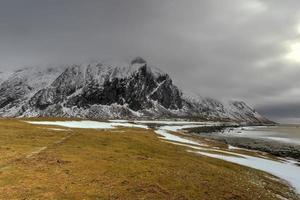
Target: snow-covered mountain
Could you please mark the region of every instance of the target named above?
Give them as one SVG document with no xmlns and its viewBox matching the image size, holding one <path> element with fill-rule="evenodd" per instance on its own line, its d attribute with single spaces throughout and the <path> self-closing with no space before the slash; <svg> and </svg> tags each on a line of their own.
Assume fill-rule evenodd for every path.
<svg viewBox="0 0 300 200">
<path fill-rule="evenodd" d="M 243 102 L 237 101 L 222 103 L 214 99 L 195 96 L 189 96 L 182 93 L 173 83 L 169 75 L 154 67 L 149 67 L 144 59 L 137 57 L 129 63 L 120 64 L 104 63 L 94 63 L 42 69 L 37 67 L 27 68 L 13 72 L 0 73 L 0 117 L 16 117 L 53 116 L 92 118 L 102 119 L 115 118 L 187 118 L 211 120 L 222 120 L 253 123 L 269 123 L 269 121 Z"/>
</svg>

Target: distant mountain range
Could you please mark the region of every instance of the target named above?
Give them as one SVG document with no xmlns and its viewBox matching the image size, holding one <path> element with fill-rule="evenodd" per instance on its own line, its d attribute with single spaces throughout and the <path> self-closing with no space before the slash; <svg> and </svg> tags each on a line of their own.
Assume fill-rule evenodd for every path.
<svg viewBox="0 0 300 200">
<path fill-rule="evenodd" d="M 74 117 L 100 119 L 133 118 L 146 118 L 150 119 L 173 118 L 183 118 L 205 120 L 219 120 L 226 121 L 245 122 L 255 124 L 272 123 L 245 103 L 240 101 L 221 102 L 211 98 L 205 98 L 195 95 L 186 95 L 174 85 L 169 75 L 154 67 L 149 67 L 144 59 L 137 57 L 129 63 L 92 63 L 59 67 L 47 68 L 34 67 L 26 68 L 12 72 L 4 72 L 0 73 L 0 117 L 34 117 L 38 116 L 57 117 Z"/>
</svg>

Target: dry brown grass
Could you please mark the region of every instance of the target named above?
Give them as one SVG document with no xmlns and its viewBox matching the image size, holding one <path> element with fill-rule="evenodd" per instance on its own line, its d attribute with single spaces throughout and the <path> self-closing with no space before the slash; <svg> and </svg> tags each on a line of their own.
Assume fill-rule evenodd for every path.
<svg viewBox="0 0 300 200">
<path fill-rule="evenodd" d="M 196 155 L 186 151 L 186 147 L 178 146 L 161 141 L 152 130 L 124 128 L 109 130 L 75 129 L 64 131 L 53 131 L 44 126 L 31 125 L 17 120 L 0 120 L 0 199 L 205 199 L 278 199 L 277 194 L 290 199 L 296 199 L 291 193 L 290 188 L 262 172 L 219 160 Z"/>
</svg>

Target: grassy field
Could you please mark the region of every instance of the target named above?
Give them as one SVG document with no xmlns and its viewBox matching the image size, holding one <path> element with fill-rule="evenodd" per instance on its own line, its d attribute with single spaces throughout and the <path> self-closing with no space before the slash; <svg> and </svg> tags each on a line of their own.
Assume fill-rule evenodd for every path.
<svg viewBox="0 0 300 200">
<path fill-rule="evenodd" d="M 0 199 L 176 199 L 180 200 L 189 199 L 201 199 L 205 200 L 222 199 L 280 199 L 279 195 L 288 199 L 298 199 L 287 186 L 270 175 L 262 172 L 219 160 L 193 154 L 186 151 L 186 147 L 177 146 L 160 140 L 152 130 L 125 128 L 106 130 L 78 129 L 52 130 L 53 127 L 32 125 L 18 120 L 0 120 Z"/>
</svg>

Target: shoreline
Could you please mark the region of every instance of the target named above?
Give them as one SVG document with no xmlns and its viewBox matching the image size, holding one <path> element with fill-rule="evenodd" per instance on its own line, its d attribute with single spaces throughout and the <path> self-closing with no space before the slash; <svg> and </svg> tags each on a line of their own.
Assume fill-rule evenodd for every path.
<svg viewBox="0 0 300 200">
<path fill-rule="evenodd" d="M 186 127 L 170 126 L 163 126 L 159 128 L 160 132 L 159 134 L 163 136 L 165 140 L 169 141 L 173 144 L 186 147 L 192 149 L 186 151 L 200 155 L 225 161 L 249 168 L 256 169 L 272 175 L 278 177 L 282 183 L 286 183 L 297 195 L 299 199 L 300 190 L 299 179 L 298 175 L 300 171 L 299 166 L 295 160 L 293 159 L 278 157 L 262 151 L 254 150 L 249 150 L 245 148 L 240 148 L 234 147 L 223 142 L 212 138 L 205 137 L 201 137 L 201 135 L 196 133 L 192 134 L 187 131 L 198 129 L 202 130 L 208 130 L 221 129 L 222 127 L 218 126 L 202 127 L 194 127 L 190 128 Z M 198 145 L 194 145 L 194 141 L 198 143 Z"/>
<path fill-rule="evenodd" d="M 186 132 L 200 136 L 204 138 L 215 140 L 223 143 L 229 145 L 240 148 L 251 150 L 255 150 L 271 154 L 272 155 L 285 158 L 289 158 L 297 160 L 299 167 L 300 165 L 300 145 L 298 144 L 287 143 L 263 138 L 255 138 L 236 136 L 230 135 L 230 130 L 238 127 L 226 126 L 219 127 L 203 127 L 191 128 L 185 129 Z M 227 131 L 226 135 L 223 133 Z"/>
</svg>

